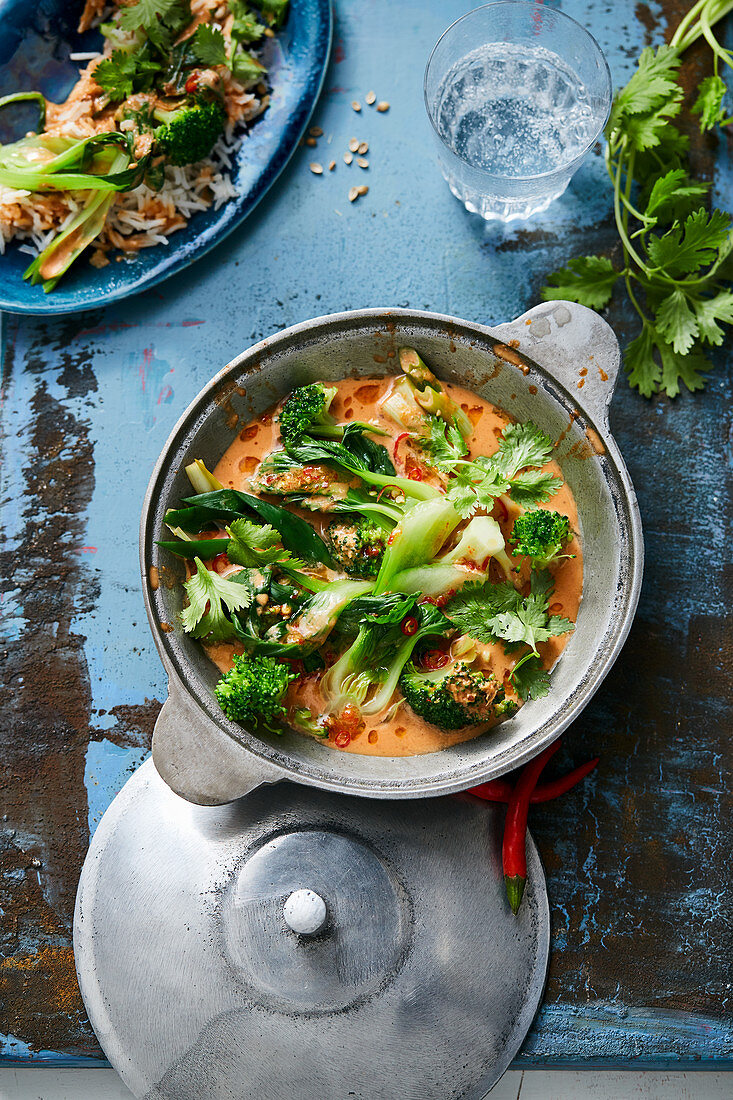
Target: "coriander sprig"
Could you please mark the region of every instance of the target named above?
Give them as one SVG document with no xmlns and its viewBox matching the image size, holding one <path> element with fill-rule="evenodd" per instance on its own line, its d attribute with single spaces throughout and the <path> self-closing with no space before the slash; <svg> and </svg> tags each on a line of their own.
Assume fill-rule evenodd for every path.
<svg viewBox="0 0 733 1100">
<path fill-rule="evenodd" d="M 733 0 L 699 0 L 681 21 L 669 45 L 644 49 L 629 83 L 616 95 L 606 130 L 605 162 L 613 187 L 614 218 L 622 247 L 623 265 L 619 271 L 605 256 L 584 256 L 571 260 L 567 267 L 550 275 L 542 294 L 545 299 L 568 298 L 599 310 L 608 304 L 619 279 L 623 279 L 627 295 L 642 322 L 641 334 L 626 347 L 626 369 L 630 384 L 647 397 L 661 391 L 674 398 L 683 383 L 691 392 L 702 388 L 711 365 L 703 346 L 722 344 L 725 324 L 733 324 L 733 293 L 730 289 L 727 268 L 733 245 L 730 214 L 715 209 L 709 214 L 704 204 L 710 186 L 689 177 L 688 138 L 670 121 L 680 113 L 684 93 L 678 77 L 683 52 L 702 36 L 713 51 L 714 74 L 702 82 L 692 113 L 700 116 L 700 130 L 731 124 L 722 107 L 726 87 L 719 73 L 719 65 L 733 69 L 733 55 L 719 44 L 711 27 L 733 8 Z"/>
<path fill-rule="evenodd" d="M 503 639 L 507 653 L 520 646 L 530 647 L 512 669 L 511 680 L 521 699 L 538 698 L 546 694 L 549 687 L 549 676 L 543 668 L 537 646 L 552 637 L 573 631 L 576 625 L 566 618 L 550 614 L 548 606 L 555 582 L 547 570 L 532 572 L 530 592 L 525 598 L 511 584 L 504 582 L 496 584 L 489 582 L 467 584 L 449 600 L 444 609 L 451 622 L 461 631 L 477 641 L 487 645 Z"/>
<path fill-rule="evenodd" d="M 499 441 L 499 448 L 492 456 L 482 456 L 474 460 L 458 457 L 457 453 L 450 459 L 447 454 L 441 459 L 440 470 L 454 474 L 447 495 L 463 518 L 469 517 L 479 506 L 491 510 L 497 497 L 507 495 L 516 503 L 528 508 L 550 499 L 562 483 L 562 479 L 547 471 L 540 469 L 550 458 L 554 444 L 544 432 L 530 421 L 520 424 L 510 424 L 505 428 Z"/>
</svg>

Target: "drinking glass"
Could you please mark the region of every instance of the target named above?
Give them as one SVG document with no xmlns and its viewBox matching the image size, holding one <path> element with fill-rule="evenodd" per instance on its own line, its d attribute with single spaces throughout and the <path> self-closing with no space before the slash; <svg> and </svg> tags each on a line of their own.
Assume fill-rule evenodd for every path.
<svg viewBox="0 0 733 1100">
<path fill-rule="evenodd" d="M 612 85 L 608 64 L 595 38 L 577 22 L 556 9 L 520 0 L 507 0 L 477 8 L 453 23 L 437 42 L 427 63 L 424 84 L 426 109 L 434 131 L 441 169 L 452 191 L 470 212 L 505 222 L 542 211 L 565 190 L 573 174 L 604 129 L 610 109 Z"/>
</svg>

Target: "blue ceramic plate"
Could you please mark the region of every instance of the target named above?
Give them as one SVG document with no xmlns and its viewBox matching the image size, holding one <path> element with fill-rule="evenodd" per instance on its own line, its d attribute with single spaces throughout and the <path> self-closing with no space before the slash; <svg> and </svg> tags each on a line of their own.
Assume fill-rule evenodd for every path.
<svg viewBox="0 0 733 1100">
<path fill-rule="evenodd" d="M 83 256 L 67 273 L 52 293 L 46 295 L 41 286 L 29 286 L 21 277 L 32 258 L 11 242 L 0 262 L 0 309 L 31 314 L 71 313 L 125 298 L 159 282 L 201 257 L 243 221 L 273 183 L 295 149 L 316 104 L 328 62 L 332 33 L 331 0 L 292 0 L 287 25 L 266 46 L 262 56 L 273 88 L 270 108 L 256 121 L 237 155 L 231 176 L 239 194 L 220 208 L 194 214 L 186 228 L 171 235 L 169 245 L 144 249 L 133 261 L 115 263 L 96 271 Z M 69 54 L 100 49 L 101 37 L 96 31 L 80 35 L 75 31 L 83 0 L 0 0 L 0 96 L 21 90 L 39 90 L 50 100 L 61 102 L 75 82 L 79 67 L 69 60 Z M 0 130 L 0 142 L 12 141 L 34 125 L 37 114 L 14 109 L 3 114 L 12 116 L 13 132 L 8 130 L 9 118 L 4 116 Z"/>
</svg>

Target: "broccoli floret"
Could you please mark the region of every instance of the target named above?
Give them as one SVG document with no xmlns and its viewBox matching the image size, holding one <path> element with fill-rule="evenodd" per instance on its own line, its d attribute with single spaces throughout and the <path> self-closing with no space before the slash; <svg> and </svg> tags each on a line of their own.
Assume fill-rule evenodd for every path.
<svg viewBox="0 0 733 1100">
<path fill-rule="evenodd" d="M 334 425 L 335 421 L 328 411 L 337 391 L 337 387 L 327 387 L 320 383 L 313 383 L 297 389 L 287 398 L 278 417 L 282 439 L 287 444 L 295 442 L 306 433 L 311 433 L 314 428 Z"/>
<path fill-rule="evenodd" d="M 469 667 L 464 661 L 448 662 L 445 667 L 429 671 L 419 671 L 413 662 L 406 664 L 399 681 L 399 687 L 412 710 L 429 722 L 445 730 L 451 730 L 489 721 L 495 714 L 494 700 L 499 690 L 499 685 L 491 673 Z"/>
<path fill-rule="evenodd" d="M 516 544 L 515 553 L 530 557 L 535 568 L 545 568 L 559 557 L 568 556 L 562 554 L 563 545 L 572 539 L 573 534 L 568 517 L 556 512 L 542 509 L 538 509 L 521 514 L 516 519 L 512 530 L 511 541 Z"/>
<path fill-rule="evenodd" d="M 496 714 L 505 718 L 512 717 L 519 710 L 519 705 L 516 700 L 505 698 L 499 699 L 499 696 L 497 695 L 494 708 Z"/>
<path fill-rule="evenodd" d="M 232 669 L 221 678 L 214 689 L 216 697 L 226 716 L 232 720 L 261 725 L 268 729 L 277 729 L 271 724 L 281 719 L 286 714 L 283 702 L 290 681 L 297 678 L 284 664 L 268 657 L 245 655 L 235 655 Z"/>
<path fill-rule="evenodd" d="M 207 157 L 225 128 L 226 116 L 223 107 L 216 101 L 183 106 L 172 111 L 155 110 L 155 118 L 165 124 L 155 130 L 157 148 L 173 165 L 185 165 L 197 162 Z"/>
<path fill-rule="evenodd" d="M 346 519 L 332 521 L 326 531 L 326 539 L 334 562 L 349 575 L 366 578 L 374 578 L 378 574 L 392 525 L 387 524 L 386 528 L 373 520 L 361 518 L 353 522 Z"/>
</svg>

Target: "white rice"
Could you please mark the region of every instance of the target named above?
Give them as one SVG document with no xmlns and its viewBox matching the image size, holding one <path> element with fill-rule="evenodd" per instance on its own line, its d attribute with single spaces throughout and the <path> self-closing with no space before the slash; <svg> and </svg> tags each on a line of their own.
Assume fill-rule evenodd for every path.
<svg viewBox="0 0 733 1100">
<path fill-rule="evenodd" d="M 228 76 L 225 81 L 225 96 L 229 119 L 226 129 L 207 159 L 192 165 L 164 167 L 164 184 L 156 192 L 143 183 L 134 190 L 117 195 L 108 215 L 104 230 L 95 243 L 90 262 L 99 267 L 109 262 L 105 253 L 115 248 L 131 255 L 145 247 L 168 243 L 170 234 L 185 227 L 191 216 L 212 207 L 216 210 L 239 193 L 231 177 L 236 155 L 246 137 L 242 127 L 266 110 L 270 97 L 247 90 Z M 0 186 L 0 255 L 10 240 L 20 241 L 20 250 L 35 256 L 46 248 L 53 238 L 69 224 L 84 204 L 84 193 L 60 192 L 37 193 Z M 80 80 L 68 101 L 56 110 L 52 130 L 69 137 L 83 139 L 97 132 L 97 124 L 90 114 L 90 101 L 82 89 L 99 54 L 77 54 L 75 60 L 92 62 L 88 69 L 80 73 Z M 214 0 L 193 0 L 192 10 L 211 11 L 216 6 Z M 90 0 L 89 10 L 99 7 L 99 0 Z M 82 90 L 80 98 L 74 97 L 77 89 Z"/>
</svg>

